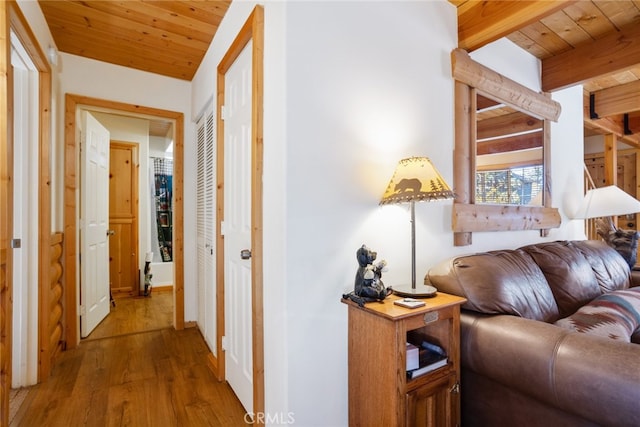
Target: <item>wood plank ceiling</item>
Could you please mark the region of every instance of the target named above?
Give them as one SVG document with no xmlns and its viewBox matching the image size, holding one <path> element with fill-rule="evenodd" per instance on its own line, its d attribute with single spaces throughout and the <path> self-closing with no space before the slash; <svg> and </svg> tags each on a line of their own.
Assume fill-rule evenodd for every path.
<svg viewBox="0 0 640 427">
<path fill-rule="evenodd" d="M 458 10 L 459 47 L 471 51 L 501 37 L 506 37 L 539 58 L 542 63 L 543 90 L 548 91 L 583 83 L 587 101 L 594 99 L 591 111 L 586 101 L 585 129 L 603 133 L 614 133 L 625 142 L 640 148 L 640 0 L 592 1 L 558 0 L 512 1 L 449 0 Z M 54 39 L 60 51 L 189 81 L 192 79 L 231 1 L 95 0 L 38 0 Z"/>
<path fill-rule="evenodd" d="M 533 1 L 499 1 L 449 0 L 457 6 L 459 47 L 471 51 L 499 38 L 506 37 L 541 60 L 543 90 L 550 91 L 583 83 L 585 98 L 585 135 L 591 132 L 616 134 L 621 140 L 633 146 L 640 147 L 640 0 L 592 1 L 565 1 L 555 0 Z"/>
<path fill-rule="evenodd" d="M 86 0 L 82 1 L 62 0 L 38 0 L 57 47 L 60 51 L 123 66 L 190 81 L 198 68 L 232 0 L 209 1 L 123 0 Z"/>
</svg>

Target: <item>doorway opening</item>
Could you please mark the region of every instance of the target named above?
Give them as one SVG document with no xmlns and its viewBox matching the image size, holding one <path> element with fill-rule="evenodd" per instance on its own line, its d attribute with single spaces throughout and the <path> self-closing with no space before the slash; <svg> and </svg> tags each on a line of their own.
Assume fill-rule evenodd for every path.
<svg viewBox="0 0 640 427">
<path fill-rule="evenodd" d="M 109 313 L 88 335 L 81 330 L 83 339 L 87 340 L 148 331 L 171 327 L 173 323 L 173 264 L 172 260 L 173 146 L 174 137 L 172 121 L 141 118 L 90 110 L 92 115 L 110 132 L 109 182 L 109 288 L 112 301 Z"/>
<path fill-rule="evenodd" d="M 171 122 L 173 129 L 173 200 L 172 213 L 173 245 L 172 250 L 173 270 L 173 292 L 170 293 L 173 304 L 173 316 L 172 323 L 175 329 L 184 329 L 184 300 L 183 223 L 183 175 L 184 119 L 182 113 L 82 96 L 66 94 L 65 113 L 67 127 L 65 133 L 65 207 L 64 218 L 65 230 L 76 230 L 78 221 L 76 205 L 76 195 L 79 189 L 75 179 L 78 168 L 78 112 L 82 110 L 94 111 L 115 115 L 134 117 L 152 121 L 162 121 Z M 78 237 L 65 239 L 65 263 L 67 267 L 66 284 L 68 291 L 66 297 L 70 309 L 67 315 L 68 340 L 66 348 L 74 348 L 79 342 L 79 315 L 75 302 L 78 296 L 77 277 L 79 254 L 77 249 Z M 71 235 L 75 235 L 75 231 Z"/>
</svg>

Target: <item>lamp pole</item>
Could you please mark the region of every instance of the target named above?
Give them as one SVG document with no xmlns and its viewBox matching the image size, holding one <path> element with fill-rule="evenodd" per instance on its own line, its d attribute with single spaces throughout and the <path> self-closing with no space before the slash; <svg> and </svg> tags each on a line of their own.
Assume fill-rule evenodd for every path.
<svg viewBox="0 0 640 427">
<path fill-rule="evenodd" d="M 416 265 L 415 230 L 415 201 L 412 200 L 410 203 L 411 219 L 411 231 L 412 235 L 411 240 L 411 250 L 412 274 L 411 287 L 414 292 L 416 288 Z"/>
</svg>

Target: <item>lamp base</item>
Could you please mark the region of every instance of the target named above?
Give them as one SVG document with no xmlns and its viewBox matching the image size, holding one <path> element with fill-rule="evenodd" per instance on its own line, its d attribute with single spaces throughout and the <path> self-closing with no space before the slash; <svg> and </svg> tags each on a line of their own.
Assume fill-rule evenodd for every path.
<svg viewBox="0 0 640 427">
<path fill-rule="evenodd" d="M 436 287 L 419 284 L 416 284 L 416 287 L 414 288 L 410 285 L 406 285 L 390 286 L 395 294 L 406 297 L 423 298 L 433 297 L 436 296 L 437 291 Z"/>
</svg>

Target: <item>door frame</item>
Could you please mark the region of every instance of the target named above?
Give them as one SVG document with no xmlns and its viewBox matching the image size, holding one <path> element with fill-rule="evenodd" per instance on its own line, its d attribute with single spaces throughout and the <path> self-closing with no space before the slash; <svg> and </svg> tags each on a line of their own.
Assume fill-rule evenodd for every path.
<svg viewBox="0 0 640 427">
<path fill-rule="evenodd" d="M 216 343 L 218 357 L 212 363 L 219 379 L 225 379 L 225 354 L 222 348 L 222 339 L 225 333 L 224 274 L 224 238 L 221 231 L 221 224 L 224 219 L 224 145 L 224 122 L 222 118 L 222 109 L 225 97 L 225 75 L 249 41 L 253 39 L 252 56 L 252 115 L 251 146 L 252 150 L 251 181 L 252 194 L 251 199 L 252 210 L 251 214 L 252 286 L 252 312 L 253 396 L 253 414 L 264 414 L 265 409 L 264 370 L 263 286 L 263 189 L 262 185 L 263 167 L 263 73 L 264 29 L 264 8 L 258 4 L 253 10 L 227 51 L 217 68 L 217 159 L 217 181 L 216 210 L 217 214 L 216 229 L 216 278 L 217 332 Z M 254 422 L 261 424 L 265 421 L 255 416 Z"/>
<path fill-rule="evenodd" d="M 49 329 L 50 305 L 50 276 L 51 211 L 50 153 L 51 139 L 51 111 L 52 91 L 51 68 L 46 56 L 40 47 L 35 36 L 16 2 L 12 1 L 0 3 L 0 77 L 0 93 L 4 92 L 4 96 L 0 97 L 0 153 L 4 154 L 5 161 L 0 163 L 0 200 L 2 223 L 0 230 L 0 263 L 7 263 L 4 270 L 0 264 L 0 287 L 4 286 L 0 300 L 3 319 L 0 333 L 3 352 L 0 356 L 0 395 L 2 399 L 0 403 L 0 424 L 4 425 L 8 423 L 9 409 L 9 392 L 11 385 L 12 323 L 11 276 L 11 250 L 9 246 L 13 225 L 12 183 L 13 135 L 12 129 L 13 119 L 13 83 L 10 54 L 10 30 L 14 31 L 36 67 L 39 75 L 39 116 L 37 120 L 39 124 L 38 135 L 39 198 L 38 231 L 38 344 L 39 348 L 38 363 L 38 382 L 48 377 L 52 364 L 52 358 L 60 342 L 51 345 Z"/>
<path fill-rule="evenodd" d="M 65 330 L 67 338 L 67 348 L 75 348 L 79 342 L 78 291 L 77 273 L 78 265 L 77 225 L 78 219 L 76 203 L 78 167 L 76 154 L 78 149 L 78 130 L 76 110 L 81 107 L 89 109 L 93 108 L 110 111 L 114 111 L 140 117 L 157 117 L 174 121 L 174 187 L 173 222 L 174 230 L 173 238 L 174 272 L 174 329 L 179 330 L 184 329 L 184 218 L 184 113 L 172 111 L 67 93 L 65 97 L 65 135 L 64 158 L 64 230 L 67 237 L 64 242 L 65 288 L 66 315 Z"/>
</svg>

